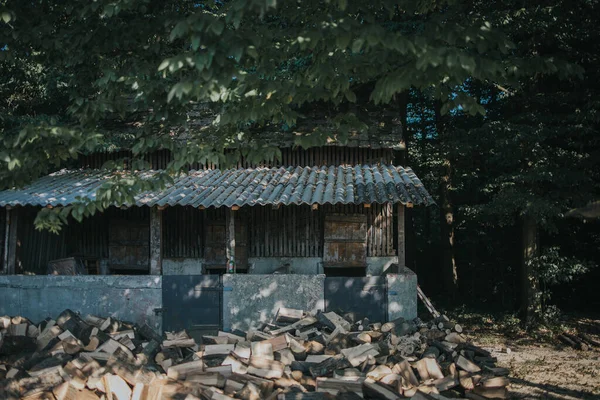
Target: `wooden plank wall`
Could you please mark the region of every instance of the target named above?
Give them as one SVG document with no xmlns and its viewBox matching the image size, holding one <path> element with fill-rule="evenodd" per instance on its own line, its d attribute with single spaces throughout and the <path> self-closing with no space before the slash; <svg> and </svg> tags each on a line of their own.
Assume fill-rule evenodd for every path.
<svg viewBox="0 0 600 400">
<path fill-rule="evenodd" d="M 362 205 L 339 205 L 333 206 L 329 205 L 323 206 L 324 212 L 350 215 L 351 214 L 365 214 L 367 217 L 367 257 L 382 256 L 396 256 L 395 243 L 395 236 L 393 212 L 391 204 L 373 204 L 368 209 Z"/>
<path fill-rule="evenodd" d="M 310 206 L 303 206 L 291 206 L 274 209 L 270 207 L 255 206 L 241 209 L 249 213 L 249 257 L 322 257 L 322 214 L 318 211 L 311 210 Z"/>
<path fill-rule="evenodd" d="M 163 258 L 202 258 L 204 255 L 204 220 L 205 212 L 196 208 L 175 206 L 166 208 L 163 212 Z"/>
<path fill-rule="evenodd" d="M 354 148 L 334 146 L 326 146 L 304 149 L 282 148 L 282 159 L 278 161 L 257 163 L 250 163 L 243 158 L 233 167 L 239 168 L 294 166 L 318 166 L 370 164 L 385 163 L 390 164 L 394 163 L 395 152 L 391 149 Z M 131 153 L 126 151 L 111 153 L 97 153 L 81 158 L 79 166 L 85 168 L 100 168 L 108 161 L 131 157 Z M 171 160 L 171 153 L 166 150 L 160 150 L 145 157 L 146 161 L 151 165 L 152 169 L 164 169 Z M 218 165 L 193 163 L 188 169 L 215 169 Z"/>
<path fill-rule="evenodd" d="M 17 273 L 45 274 L 48 261 L 77 255 L 99 258 L 108 258 L 109 222 L 111 218 L 140 220 L 148 217 L 148 208 L 133 207 L 129 209 L 121 209 L 111 208 L 103 214 L 98 214 L 85 219 L 81 223 L 70 220 L 68 225 L 64 226 L 59 234 L 54 234 L 48 231 L 37 231 L 34 226 L 34 220 L 39 208 L 31 207 L 23 207 L 19 209 L 18 232 L 17 265 Z"/>
<path fill-rule="evenodd" d="M 367 256 L 396 256 L 394 220 L 391 204 L 373 204 L 370 208 L 366 208 L 362 205 L 324 205 L 315 210 L 307 205 L 282 207 L 275 209 L 271 207 L 257 207 L 244 208 L 239 212 L 248 212 L 250 216 L 249 229 L 249 257 L 323 257 L 323 223 L 326 214 L 365 214 L 367 218 Z"/>
</svg>

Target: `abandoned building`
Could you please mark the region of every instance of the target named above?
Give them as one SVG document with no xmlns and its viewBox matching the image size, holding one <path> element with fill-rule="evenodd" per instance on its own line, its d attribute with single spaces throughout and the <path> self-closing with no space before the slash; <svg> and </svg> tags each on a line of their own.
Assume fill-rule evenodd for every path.
<svg viewBox="0 0 600 400">
<path fill-rule="evenodd" d="M 404 265 L 405 244 L 404 207 L 433 205 L 433 200 L 411 168 L 402 165 L 403 142 L 400 134 L 358 136 L 345 143 L 307 149 L 284 147 L 279 162 L 252 166 L 240 161 L 237 168 L 222 170 L 199 164 L 161 192 L 139 194 L 134 205 L 112 207 L 80 222 L 72 221 L 57 234 L 35 230 L 33 222 L 40 208 L 65 206 L 93 195 L 111 173 L 100 168 L 107 159 L 124 155 L 101 153 L 84 156 L 78 169 L 60 170 L 19 189 L 0 192 L 2 235 L 2 264 L 4 276 L 0 276 L 0 313 L 26 315 L 52 315 L 54 310 L 68 308 L 103 314 L 119 313 L 121 318 L 135 320 L 146 318 L 165 330 L 196 327 L 247 328 L 257 321 L 265 321 L 279 306 L 356 311 L 382 321 L 397 315 L 416 316 L 416 277 Z M 84 275 L 70 276 L 47 275 L 63 265 L 77 264 Z M 148 159 L 154 170 L 164 168 L 171 155 L 161 150 Z M 235 273 L 226 273 L 230 259 Z M 152 171 L 139 172 L 151 176 Z"/>
</svg>

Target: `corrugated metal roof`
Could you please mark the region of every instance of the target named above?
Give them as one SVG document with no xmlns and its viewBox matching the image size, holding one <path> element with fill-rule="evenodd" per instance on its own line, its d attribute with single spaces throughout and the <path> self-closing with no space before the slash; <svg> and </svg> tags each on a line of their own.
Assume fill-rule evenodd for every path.
<svg viewBox="0 0 600 400">
<path fill-rule="evenodd" d="M 174 183 L 162 191 L 142 193 L 136 197 L 136 206 L 166 206 L 221 207 L 265 205 L 319 204 L 410 203 L 417 205 L 429 205 L 435 203 L 419 179 L 410 168 L 386 165 L 358 165 L 352 166 L 267 168 L 193 171 L 175 178 Z M 93 199 L 100 186 L 112 176 L 110 172 L 99 170 L 63 170 L 41 178 L 21 190 L 8 190 L 0 192 L 0 206 L 12 205 L 63 206 L 76 202 L 78 197 Z M 142 178 L 150 179 L 156 172 L 151 171 L 141 173 Z"/>
</svg>

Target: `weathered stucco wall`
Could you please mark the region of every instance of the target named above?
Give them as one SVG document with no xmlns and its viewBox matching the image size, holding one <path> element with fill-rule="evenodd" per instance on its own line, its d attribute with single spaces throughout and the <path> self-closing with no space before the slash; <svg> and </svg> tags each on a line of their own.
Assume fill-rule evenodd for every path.
<svg viewBox="0 0 600 400">
<path fill-rule="evenodd" d="M 164 258 L 162 262 L 163 275 L 202 275 L 202 265 L 204 261 L 203 259 L 187 258 Z"/>
<path fill-rule="evenodd" d="M 280 307 L 295 308 L 313 312 L 324 309 L 324 275 L 226 275 L 222 276 L 224 289 L 223 296 L 223 326 L 225 330 L 236 329 L 245 330 L 258 327 L 262 323 L 272 318 Z"/>
<path fill-rule="evenodd" d="M 249 273 L 254 274 L 269 274 L 286 264 L 290 264 L 291 274 L 305 274 L 310 275 L 321 274 L 323 273 L 322 258 L 318 257 L 252 257 L 247 260 L 250 267 Z"/>
<path fill-rule="evenodd" d="M 22 315 L 37 323 L 49 316 L 55 318 L 66 308 L 83 314 L 93 314 L 101 316 L 113 316 L 123 320 L 141 323 L 145 322 L 158 330 L 162 329 L 161 317 L 154 314 L 154 308 L 162 308 L 162 278 L 158 276 L 0 276 L 0 315 Z"/>
<path fill-rule="evenodd" d="M 388 296 L 388 320 L 392 320 L 401 317 L 407 319 L 413 319 L 417 317 L 417 276 L 413 271 L 406 267 L 400 267 L 397 274 L 387 274 Z"/>
<path fill-rule="evenodd" d="M 367 266 L 366 275 L 369 276 L 379 276 L 385 274 L 388 269 L 393 265 L 391 264 L 397 264 L 398 260 L 398 256 L 383 256 L 379 257 L 366 257 Z"/>
</svg>

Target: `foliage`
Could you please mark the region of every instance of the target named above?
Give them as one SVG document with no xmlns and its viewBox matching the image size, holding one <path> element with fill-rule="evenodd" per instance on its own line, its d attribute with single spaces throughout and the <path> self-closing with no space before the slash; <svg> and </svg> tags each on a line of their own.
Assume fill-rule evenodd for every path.
<svg viewBox="0 0 600 400">
<path fill-rule="evenodd" d="M 44 210 L 35 221 L 38 227 L 57 231 L 70 215 L 79 219 L 117 203 L 129 203 L 136 192 L 166 184 L 172 175 L 192 163 L 209 161 L 223 166 L 241 155 L 252 161 L 279 157 L 278 144 L 264 132 L 302 131 L 293 144 L 309 148 L 332 138 L 343 143 L 351 132 L 369 130 L 367 115 L 407 115 L 405 128 L 409 162 L 436 198 L 451 199 L 455 232 L 454 247 L 461 294 L 495 309 L 514 310 L 520 269 L 520 218 L 532 216 L 542 229 L 541 248 L 560 248 L 561 260 L 547 254 L 543 270 L 557 277 L 569 275 L 574 265 L 569 259 L 600 259 L 598 226 L 563 219 L 566 210 L 600 197 L 600 99 L 598 4 L 593 1 L 468 2 L 456 0 L 390 1 L 309 0 L 305 1 L 245 0 L 212 1 L 100 0 L 83 4 L 53 0 L 0 0 L 0 187 L 20 186 L 82 155 L 97 150 L 132 149 L 134 168 L 144 169 L 143 156 L 158 149 L 170 149 L 174 156 L 165 173 L 144 180 L 121 172 L 101 189 L 95 202 L 81 202 L 65 209 Z M 416 241 L 408 249 L 410 266 L 416 269 L 427 288 L 438 289 L 445 227 L 437 209 L 408 210 Z M 316 112 L 326 122 L 319 127 L 311 123 Z M 118 170 L 118 162 L 107 166 Z M 450 185 L 439 184 L 448 177 Z"/>
<path fill-rule="evenodd" d="M 3 19 L 0 60 L 3 71 L 15 69 L 15 74 L 3 74 L 2 99 L 22 92 L 24 108 L 6 100 L 1 106 L 12 122 L 3 121 L 1 128 L 4 139 L 0 175 L 3 186 L 21 185 L 72 157 L 98 146 L 110 147 L 117 133 L 129 132 L 135 137 L 130 143 L 136 159 L 156 149 L 171 149 L 175 156 L 168 169 L 172 174 L 194 161 L 228 162 L 223 150 L 233 149 L 232 157 L 243 155 L 252 160 L 278 157 L 277 144 L 264 142 L 261 131 L 301 125 L 310 120 L 313 109 L 326 110 L 328 123 L 325 135 L 314 132 L 296 137 L 296 145 L 305 147 L 321 144 L 330 136 L 344 143 L 349 131 L 367 129 L 361 111 L 375 106 L 377 110 L 397 109 L 395 95 L 410 89 L 424 91 L 441 102 L 443 113 L 457 108 L 470 115 L 484 113 L 484 107 L 470 92 L 455 90 L 467 80 L 511 84 L 534 73 L 556 73 L 565 77 L 580 73 L 578 66 L 552 57 L 517 57 L 517 47 L 483 7 L 460 1 L 401 1 L 381 0 L 369 3 L 343 0 L 333 1 L 279 2 L 267 0 L 213 2 L 130 0 L 99 0 L 76 8 L 71 2 L 40 0 L 35 8 L 23 1 L 4 0 L 0 3 Z M 200 105 L 208 107 L 214 117 L 209 127 L 197 128 L 191 116 Z"/>
<path fill-rule="evenodd" d="M 548 5 L 543 2 L 530 2 L 521 8 L 515 8 L 513 2 L 496 2 L 489 10 L 490 18 L 499 22 L 512 41 L 519 44 L 515 50 L 523 58 L 541 55 L 575 63 L 585 71 L 581 77 L 562 80 L 557 75 L 539 74 L 519 80 L 517 84 L 504 86 L 489 82 L 468 81 L 460 88 L 481 102 L 487 114 L 473 116 L 456 109 L 444 123 L 452 134 L 444 136 L 437 132 L 433 99 L 426 93 L 411 93 L 408 126 L 411 164 L 428 188 L 438 188 L 442 175 L 440 167 L 445 157 L 452 161 L 452 182 L 450 194 L 453 203 L 456 234 L 455 243 L 460 286 L 465 298 L 497 310 L 513 310 L 517 305 L 521 256 L 520 220 L 524 215 L 532 216 L 541 228 L 541 249 L 560 249 L 560 254 L 568 259 L 597 260 L 599 256 L 598 223 L 583 224 L 573 219 L 564 219 L 564 212 L 600 197 L 600 151 L 598 107 L 598 57 L 600 33 L 594 18 L 600 11 L 597 3 L 584 1 L 561 1 Z M 441 252 L 440 223 L 429 210 L 414 210 L 418 249 L 414 264 L 429 287 L 442 290 L 434 278 L 439 270 Z M 556 264 L 556 276 L 569 274 L 573 265 L 570 261 Z M 560 300 L 573 303 L 573 296 L 564 295 Z"/>
</svg>

